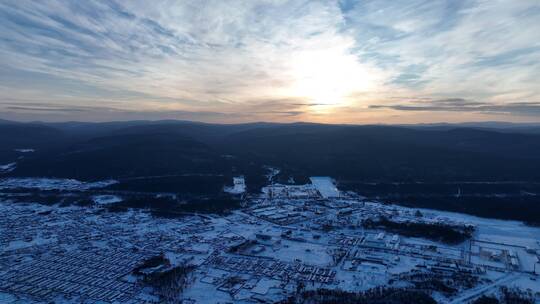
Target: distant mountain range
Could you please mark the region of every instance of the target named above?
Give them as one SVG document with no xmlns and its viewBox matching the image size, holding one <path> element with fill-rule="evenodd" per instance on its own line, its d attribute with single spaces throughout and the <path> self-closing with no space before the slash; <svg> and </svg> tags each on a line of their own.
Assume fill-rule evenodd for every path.
<svg viewBox="0 0 540 304">
<path fill-rule="evenodd" d="M 68 122 L 64 123 L 14 123 L 3 121 L 0 125 L 0 159 L 6 162 L 13 156 L 12 149 L 31 148 L 37 151 L 21 160 L 11 174 L 59 176 L 92 179 L 107 177 L 186 172 L 193 173 L 215 173 L 232 174 L 233 168 L 238 171 L 247 162 L 278 167 L 292 175 L 330 175 L 338 178 L 370 181 L 401 180 L 540 180 L 540 137 L 535 126 L 500 123 L 415 125 L 399 126 L 371 125 L 333 125 L 306 123 L 278 124 L 270 123 L 230 124 L 225 125 L 182 121 L 140 121 L 97 123 Z M 233 155 L 232 160 L 222 155 Z"/>
<path fill-rule="evenodd" d="M 3 121 L 0 125 L 0 165 L 16 163 L 12 171 L 2 173 L 1 177 L 48 177 L 69 178 L 90 181 L 113 178 L 120 181 L 120 189 L 191 193 L 216 195 L 235 176 L 244 175 L 248 192 L 256 193 L 269 182 L 267 176 L 270 167 L 279 168 L 280 172 L 273 180 L 282 183 L 308 183 L 310 176 L 330 176 L 336 179 L 341 190 L 353 190 L 372 198 L 413 206 L 459 211 L 485 216 L 517 219 L 535 223 L 540 216 L 540 130 L 537 126 L 498 123 L 414 125 L 389 126 L 385 125 L 332 125 L 308 123 L 277 124 L 273 123 L 215 124 L 181 121 L 140 121 L 97 123 L 68 122 L 64 123 L 19 123 Z M 15 149 L 35 149 L 30 153 L 23 153 Z M 145 181 L 139 177 L 153 177 Z"/>
</svg>

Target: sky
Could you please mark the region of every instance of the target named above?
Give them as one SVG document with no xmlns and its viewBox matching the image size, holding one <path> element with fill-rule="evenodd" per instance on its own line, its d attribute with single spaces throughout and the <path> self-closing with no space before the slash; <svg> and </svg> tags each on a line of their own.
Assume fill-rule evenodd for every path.
<svg viewBox="0 0 540 304">
<path fill-rule="evenodd" d="M 413 123 L 487 121 L 540 122 L 540 1 L 536 0 L 421 0 L 265 1 L 204 0 L 160 1 L 48 1 L 0 1 L 0 119 L 25 121 L 92 121 L 177 119 L 225 123 L 260 121 L 282 122 L 305 121 L 329 123 Z"/>
</svg>

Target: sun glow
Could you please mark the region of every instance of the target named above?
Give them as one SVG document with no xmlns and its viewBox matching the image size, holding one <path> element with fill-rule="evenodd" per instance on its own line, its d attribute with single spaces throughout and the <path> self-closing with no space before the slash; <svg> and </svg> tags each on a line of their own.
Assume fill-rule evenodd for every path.
<svg viewBox="0 0 540 304">
<path fill-rule="evenodd" d="M 293 72 L 296 80 L 292 88 L 292 94 L 305 98 L 312 104 L 326 108 L 346 105 L 351 94 L 355 92 L 365 91 L 374 87 L 376 82 L 376 77 L 375 73 L 371 73 L 370 68 L 359 63 L 357 57 L 347 53 L 341 48 L 331 48 L 327 49 L 314 51 L 306 51 L 295 56 Z"/>
</svg>

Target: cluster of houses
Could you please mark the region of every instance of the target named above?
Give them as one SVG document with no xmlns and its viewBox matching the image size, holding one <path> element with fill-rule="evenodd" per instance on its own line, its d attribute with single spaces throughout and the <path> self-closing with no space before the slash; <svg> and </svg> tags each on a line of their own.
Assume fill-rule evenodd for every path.
<svg viewBox="0 0 540 304">
<path fill-rule="evenodd" d="M 42 301 L 46 299 L 52 301 L 60 296 L 67 299 L 89 300 L 111 302 L 119 302 L 126 301 L 132 298 L 136 288 L 135 284 L 124 279 L 125 276 L 130 274 L 134 267 L 147 256 L 140 253 L 107 251 L 105 252 L 76 252 L 64 254 L 51 254 L 15 265 L 8 271 L 0 274 L 0 289 L 15 294 L 22 293 L 34 299 Z"/>
<path fill-rule="evenodd" d="M 231 272 L 244 273 L 261 276 L 265 276 L 287 282 L 292 281 L 303 281 L 327 284 L 332 283 L 336 274 L 335 270 L 327 268 L 304 264 L 299 262 L 291 263 L 277 260 L 272 258 L 260 257 L 234 256 L 227 256 L 216 253 L 211 256 L 206 260 L 206 264 L 216 268 L 226 270 Z"/>
</svg>

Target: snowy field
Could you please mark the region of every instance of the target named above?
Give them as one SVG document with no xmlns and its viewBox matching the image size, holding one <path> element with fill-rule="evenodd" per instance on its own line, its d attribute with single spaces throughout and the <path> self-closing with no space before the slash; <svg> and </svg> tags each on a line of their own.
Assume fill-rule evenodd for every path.
<svg viewBox="0 0 540 304">
<path fill-rule="evenodd" d="M 474 224 L 476 227 L 475 238 L 487 241 L 510 244 L 524 247 L 528 246 L 534 248 L 540 247 L 540 228 L 526 225 L 523 223 L 518 221 L 502 220 L 477 217 L 472 215 L 428 209 L 418 209 L 428 215 L 432 214 L 441 218 L 447 218 L 458 221 Z"/>
<path fill-rule="evenodd" d="M 122 201 L 122 198 L 118 196 L 114 195 L 95 195 L 97 196 L 93 196 L 92 199 L 94 202 L 95 203 L 99 205 L 105 205 L 117 203 Z"/>
<path fill-rule="evenodd" d="M 13 171 L 16 167 L 16 163 L 14 162 L 3 165 L 0 165 L 0 173 L 7 173 Z"/>
<path fill-rule="evenodd" d="M 269 248 L 258 255 L 276 258 L 289 262 L 300 261 L 310 261 L 311 264 L 324 267 L 332 264 L 332 257 L 327 252 L 327 247 L 319 244 L 297 242 L 286 240 L 281 240 L 281 246 L 275 249 Z"/>
<path fill-rule="evenodd" d="M 226 187 L 224 188 L 224 192 L 230 193 L 233 194 L 241 194 L 245 192 L 246 191 L 246 187 L 245 180 L 243 176 L 239 176 L 241 177 L 234 177 L 233 180 L 233 186 L 231 187 Z"/>
<path fill-rule="evenodd" d="M 324 198 L 340 197 L 338 196 L 340 195 L 339 191 L 335 185 L 333 179 L 329 177 L 310 177 L 311 182 L 314 186 Z"/>
<path fill-rule="evenodd" d="M 20 149 L 15 149 L 16 152 L 25 153 L 30 153 L 35 152 L 35 149 L 25 148 L 18 148 Z"/>
</svg>

